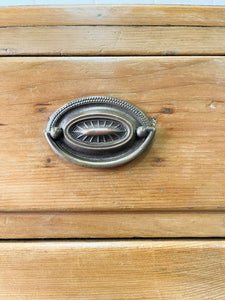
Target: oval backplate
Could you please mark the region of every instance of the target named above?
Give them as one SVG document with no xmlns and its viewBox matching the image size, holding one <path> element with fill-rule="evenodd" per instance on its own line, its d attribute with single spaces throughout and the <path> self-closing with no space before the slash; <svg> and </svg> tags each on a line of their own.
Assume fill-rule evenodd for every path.
<svg viewBox="0 0 225 300">
<path fill-rule="evenodd" d="M 53 150 L 61 157 L 75 164 L 88 167 L 103 168 L 114 167 L 125 163 L 135 158 L 145 150 L 153 138 L 155 131 L 155 119 L 151 117 L 151 122 L 148 118 L 138 107 L 126 101 L 112 97 L 100 96 L 92 96 L 77 99 L 70 102 L 61 107 L 51 116 L 47 126 L 46 137 Z"/>
</svg>

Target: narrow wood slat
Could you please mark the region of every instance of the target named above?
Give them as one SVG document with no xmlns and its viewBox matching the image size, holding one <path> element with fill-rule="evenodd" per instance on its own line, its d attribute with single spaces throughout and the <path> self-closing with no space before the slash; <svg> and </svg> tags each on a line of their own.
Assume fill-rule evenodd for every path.
<svg viewBox="0 0 225 300">
<path fill-rule="evenodd" d="M 0 239 L 26 239 L 49 238 L 121 238 L 144 237 L 205 237 L 225 237 L 225 229 L 224 224 L 225 216 L 224 212 L 132 212 L 124 212 L 120 213 L 106 212 L 96 212 L 72 213 L 68 212 L 64 213 L 52 213 L 48 212 L 44 213 L 0 213 Z"/>
<path fill-rule="evenodd" d="M 144 57 L 104 58 L 1 58 L 0 65 L 0 129 L 1 133 L 0 146 L 0 211 L 83 211 L 192 210 L 225 210 L 225 186 L 225 163 L 224 140 L 225 122 L 224 113 L 225 75 L 224 71 L 225 61 L 224 57 L 162 57 L 156 58 Z M 112 169 L 98 170 L 79 167 L 64 161 L 52 152 L 44 136 L 44 132 L 50 115 L 62 105 L 75 98 L 90 95 L 108 95 L 127 100 L 137 105 L 149 116 L 156 116 L 158 120 L 156 137 L 151 149 L 134 161 L 126 165 Z"/>
<path fill-rule="evenodd" d="M 158 5 L 98 5 L 94 6 L 84 5 L 79 6 L 34 6 L 12 7 L 0 7 L 0 27 L 17 26 L 64 25 L 167 25 L 209 26 L 225 26 L 225 7 L 199 6 L 182 6 L 166 5 L 162 6 Z"/>
<path fill-rule="evenodd" d="M 14 27 L 0 28 L 0 55 L 60 55 L 136 55 L 225 55 L 225 27 L 164 27 L 156 26 L 154 27 L 144 26 L 139 27 L 129 26 L 48 26 L 46 27 Z"/>
<path fill-rule="evenodd" d="M 0 243 L 0 298 L 5 299 L 93 299 L 195 299 L 224 299 L 225 289 L 225 240 L 215 240 L 209 241 L 199 240 L 195 241 L 187 240 L 158 241 L 144 240 L 142 241 L 92 241 L 86 242 L 82 241 L 34 242 L 4 242 Z"/>
</svg>

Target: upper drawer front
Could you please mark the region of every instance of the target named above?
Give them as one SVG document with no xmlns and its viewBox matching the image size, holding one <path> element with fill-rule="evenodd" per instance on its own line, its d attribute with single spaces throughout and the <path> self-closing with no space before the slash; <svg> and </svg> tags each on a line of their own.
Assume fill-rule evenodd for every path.
<svg viewBox="0 0 225 300">
<path fill-rule="evenodd" d="M 157 57 L 57 58 L 10 58 L 0 59 L 0 89 L 1 99 L 0 103 L 1 191 L 0 211 L 49 211 L 134 210 L 223 210 L 225 206 L 225 196 L 224 173 L 225 169 L 224 134 L 225 127 L 224 84 L 225 75 L 224 71 L 225 61 L 224 57 Z M 66 162 L 54 154 L 45 140 L 44 133 L 49 117 L 56 109 L 72 99 L 90 95 L 102 95 L 113 96 L 130 101 L 138 106 L 149 116 L 156 116 L 158 120 L 156 138 L 151 150 L 129 164 L 113 169 L 98 170 L 79 167 Z"/>
<path fill-rule="evenodd" d="M 196 26 L 221 27 L 225 25 L 225 6 L 187 6 L 183 5 L 179 6 L 167 5 L 97 5 L 73 5 L 69 6 L 56 5 L 52 6 L 30 6 L 0 7 L 0 27 L 11 27 L 16 26 L 20 27 L 35 26 L 62 26 L 85 25 L 139 25 L 184 26 Z"/>
<path fill-rule="evenodd" d="M 128 26 L 55 26 L 49 27 L 41 26 L 35 27 L 22 27 L 0 28 L 0 55 L 8 56 L 23 55 L 56 55 L 60 56 L 65 55 L 225 55 L 224 49 L 225 27 L 190 27 L 142 26 L 140 27 Z"/>
<path fill-rule="evenodd" d="M 71 55 L 209 55 L 224 55 L 225 21 L 224 15 L 225 7 L 157 6 L 147 5 L 139 6 L 109 6 L 104 6 L 33 7 L 0 8 L 0 55 Z"/>
</svg>

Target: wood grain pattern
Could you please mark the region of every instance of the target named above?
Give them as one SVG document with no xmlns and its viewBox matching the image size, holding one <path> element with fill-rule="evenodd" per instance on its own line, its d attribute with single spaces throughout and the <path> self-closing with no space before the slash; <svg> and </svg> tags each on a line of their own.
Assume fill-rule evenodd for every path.
<svg viewBox="0 0 225 300">
<path fill-rule="evenodd" d="M 0 213 L 0 239 L 28 239 L 51 238 L 121 238 L 146 237 L 146 238 L 167 237 L 225 237 L 225 216 L 224 212 L 131 212 L 76 212 L 54 213 L 47 212 L 39 213 L 17 213 Z"/>
<path fill-rule="evenodd" d="M 23 55 L 53 55 L 57 56 L 70 55 L 84 55 L 88 56 L 93 55 L 225 55 L 225 27 L 182 27 L 154 26 L 156 27 L 142 26 L 138 27 L 132 26 L 49 26 L 41 27 L 12 27 L 0 28 L 0 55 L 8 56 Z"/>
<path fill-rule="evenodd" d="M 177 241 L 158 241 L 145 240 L 141 241 L 97 241 L 87 242 L 83 241 L 75 242 L 71 241 L 65 242 L 34 242 L 0 243 L 0 286 L 0 298 L 5 299 L 93 299 L 194 299 L 198 300 L 215 299 L 224 299 L 225 287 L 225 242 L 221 240 L 206 241 L 202 240 L 194 241 L 189 240 Z"/>
<path fill-rule="evenodd" d="M 187 210 L 225 210 L 225 180 L 224 175 L 225 167 L 224 136 L 225 124 L 224 111 L 225 75 L 224 71 L 225 61 L 224 57 L 174 57 L 160 58 L 142 57 L 106 58 L 95 57 L 91 58 L 0 58 L 0 92 L 1 96 L 0 109 L 1 136 L 0 143 L 0 172 L 1 180 L 0 211 L 116 211 Z M 72 99 L 90 95 L 110 95 L 127 100 L 137 105 L 150 116 L 158 117 L 157 133 L 152 149 L 131 163 L 118 168 L 103 170 L 87 169 L 67 163 L 54 154 L 45 140 L 44 133 L 49 116 L 59 107 Z"/>
<path fill-rule="evenodd" d="M 167 25 L 206 26 L 225 26 L 225 7 L 199 6 L 182 6 L 166 5 L 163 6 L 157 5 L 99 5 L 93 6 L 85 5 L 79 6 L 40 6 L 8 7 L 0 7 L 0 27 L 17 26 L 41 26 L 46 25 L 51 26 L 68 25 Z"/>
</svg>

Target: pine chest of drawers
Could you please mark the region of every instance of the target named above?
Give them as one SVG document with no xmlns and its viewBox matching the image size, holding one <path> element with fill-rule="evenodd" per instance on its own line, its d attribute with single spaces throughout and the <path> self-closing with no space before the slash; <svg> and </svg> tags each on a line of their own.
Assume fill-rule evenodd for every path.
<svg viewBox="0 0 225 300">
<path fill-rule="evenodd" d="M 0 299 L 224 299 L 225 287 L 225 225 L 225 116 L 225 51 L 225 7 L 145 6 L 53 6 L 49 7 L 9 7 L 0 9 L 0 144 L 1 184 L 0 207 L 0 262 Z M 100 95 L 120 98 L 135 104 L 149 116 L 157 117 L 156 135 L 152 146 L 135 160 L 119 167 L 107 169 L 93 169 L 77 166 L 63 160 L 52 151 L 45 138 L 45 132 L 49 117 L 60 107 L 76 98 Z"/>
</svg>

